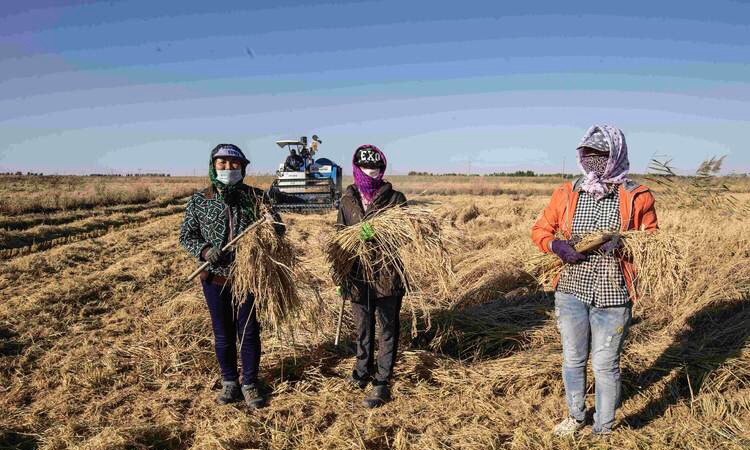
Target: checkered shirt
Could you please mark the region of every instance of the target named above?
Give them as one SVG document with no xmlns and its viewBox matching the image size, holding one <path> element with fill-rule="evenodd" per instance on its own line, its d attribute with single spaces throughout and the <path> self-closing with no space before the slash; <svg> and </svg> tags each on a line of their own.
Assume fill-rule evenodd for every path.
<svg viewBox="0 0 750 450">
<path fill-rule="evenodd" d="M 564 266 L 557 289 L 561 292 L 573 295 L 588 304 L 598 308 L 624 305 L 630 301 L 625 281 L 618 258 L 597 253 L 588 254 L 588 259 L 578 264 Z M 621 224 L 619 209 L 619 189 L 615 189 L 599 201 L 586 192 L 581 191 L 572 224 L 572 239 L 577 240 L 587 234 L 605 231 L 619 231 Z"/>
</svg>

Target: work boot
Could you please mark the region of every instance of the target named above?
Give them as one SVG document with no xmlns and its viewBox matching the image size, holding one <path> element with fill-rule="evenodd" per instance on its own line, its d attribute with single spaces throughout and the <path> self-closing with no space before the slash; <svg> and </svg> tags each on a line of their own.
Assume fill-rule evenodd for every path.
<svg viewBox="0 0 750 450">
<path fill-rule="evenodd" d="M 363 401 L 363 405 L 367 408 L 375 408 L 379 407 L 383 405 L 390 400 L 390 390 L 388 384 L 377 384 L 376 383 Z"/>
<path fill-rule="evenodd" d="M 371 376 L 369 375 L 362 377 L 359 376 L 356 370 L 353 370 L 351 375 L 349 376 L 348 381 L 352 386 L 356 388 L 363 389 L 367 387 L 371 380 Z"/>
<path fill-rule="evenodd" d="M 240 387 L 239 383 L 236 381 L 222 381 L 222 391 L 216 399 L 216 402 L 221 405 L 226 405 L 231 403 L 235 403 L 241 401 L 243 397 Z"/>
<path fill-rule="evenodd" d="M 246 404 L 249 408 L 253 409 L 257 409 L 262 408 L 265 404 L 265 399 L 261 392 L 257 383 L 247 385 L 243 385 L 241 389 Z"/>
</svg>

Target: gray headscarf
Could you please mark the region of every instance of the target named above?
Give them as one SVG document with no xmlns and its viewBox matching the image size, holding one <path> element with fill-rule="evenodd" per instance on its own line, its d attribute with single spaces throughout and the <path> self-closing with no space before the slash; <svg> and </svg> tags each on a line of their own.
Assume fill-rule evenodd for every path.
<svg viewBox="0 0 750 450">
<path fill-rule="evenodd" d="M 594 125 L 587 131 L 577 149 L 577 158 L 578 164 L 585 177 L 581 189 L 599 200 L 608 194 L 607 184 L 621 184 L 628 181 L 629 165 L 627 146 L 623 132 L 619 128 L 608 125 Z M 609 155 L 604 170 L 595 170 L 587 169 L 588 164 L 583 164 L 583 156 L 584 146 L 602 151 L 607 151 Z"/>
</svg>

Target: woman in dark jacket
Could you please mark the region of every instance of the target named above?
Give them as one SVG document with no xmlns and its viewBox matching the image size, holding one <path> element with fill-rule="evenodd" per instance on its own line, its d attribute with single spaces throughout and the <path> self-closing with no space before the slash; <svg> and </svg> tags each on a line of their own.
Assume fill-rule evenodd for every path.
<svg viewBox="0 0 750 450">
<path fill-rule="evenodd" d="M 200 277 L 211 318 L 217 360 L 221 369 L 223 390 L 216 400 L 220 404 L 234 403 L 244 399 L 249 407 L 256 408 L 264 405 L 264 399 L 258 385 L 258 375 L 261 353 L 260 329 L 253 306 L 255 300 L 251 295 L 238 307 L 234 306 L 231 291 L 230 267 L 234 257 L 234 251 L 221 252 L 226 243 L 260 218 L 263 210 L 270 211 L 268 199 L 263 190 L 248 186 L 242 182 L 249 162 L 241 150 L 233 144 L 220 144 L 211 151 L 209 166 L 210 186 L 202 191 L 195 193 L 188 202 L 180 234 L 180 244 L 199 261 L 211 263 Z M 265 213 L 267 219 L 277 223 L 277 233 L 283 233 L 283 226 L 277 214 Z M 240 340 L 240 355 L 242 370 L 241 387 L 237 367 L 237 340 Z"/>
<path fill-rule="evenodd" d="M 384 267 L 377 271 L 375 280 L 366 281 L 356 266 L 342 285 L 342 295 L 351 300 L 356 327 L 356 363 L 349 381 L 363 390 L 371 381 L 374 387 L 362 403 L 370 408 L 379 407 L 390 399 L 389 385 L 396 359 L 400 327 L 399 316 L 404 290 L 399 277 L 392 268 Z M 354 184 L 350 185 L 341 199 L 337 224 L 337 229 L 361 223 L 386 208 L 403 205 L 407 202 L 404 194 L 393 189 L 391 184 L 382 180 L 388 163 L 382 151 L 373 145 L 362 145 L 355 151 L 353 159 Z M 376 361 L 374 356 L 376 315 L 380 326 L 379 352 Z"/>
</svg>

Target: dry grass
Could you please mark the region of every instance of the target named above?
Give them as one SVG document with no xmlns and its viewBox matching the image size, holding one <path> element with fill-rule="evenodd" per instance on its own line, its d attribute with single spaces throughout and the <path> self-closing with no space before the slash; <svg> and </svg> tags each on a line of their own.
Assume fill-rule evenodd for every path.
<svg viewBox="0 0 750 450">
<path fill-rule="evenodd" d="M 445 302 L 432 305 L 432 329 L 413 340 L 404 332 L 393 388 L 395 400 L 378 411 L 365 411 L 359 406 L 363 394 L 346 386 L 353 361 L 349 340 L 338 350 L 331 345 L 340 300 L 336 299 L 321 246 L 335 221 L 335 215 L 287 215 L 288 237 L 306 267 L 313 269 L 302 278 L 318 285 L 325 301 L 314 317 L 299 317 L 300 328 L 318 326 L 318 332 L 301 335 L 292 349 L 269 329 L 263 331 L 262 375 L 273 390 L 268 408 L 257 412 L 213 405 L 220 379 L 214 358 L 209 317 L 199 286 L 181 283 L 195 264 L 175 243 L 181 214 L 173 214 L 88 239 L 0 261 L 0 447 L 55 449 L 195 448 L 332 449 L 583 449 L 606 448 L 584 433 L 576 439 L 555 439 L 548 431 L 565 415 L 561 367 L 561 349 L 550 292 L 538 290 L 523 270 L 523 262 L 540 254 L 529 239 L 529 229 L 547 201 L 551 189 L 535 196 L 505 195 L 493 197 L 424 195 L 411 198 L 435 211 L 452 243 L 447 248 L 456 275 Z M 711 210 L 671 208 L 656 195 L 662 233 L 691 240 L 682 250 L 691 261 L 681 291 L 655 292 L 640 299 L 623 355 L 623 405 L 617 416 L 621 424 L 609 442 L 612 449 L 750 449 L 750 217 L 738 215 L 726 216 Z M 299 291 L 302 303 L 317 303 L 311 291 Z"/>
</svg>

